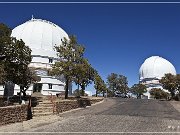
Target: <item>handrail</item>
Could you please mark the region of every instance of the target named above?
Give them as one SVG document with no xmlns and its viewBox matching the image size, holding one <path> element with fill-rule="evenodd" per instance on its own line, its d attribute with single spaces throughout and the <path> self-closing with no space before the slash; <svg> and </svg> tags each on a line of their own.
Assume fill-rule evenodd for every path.
<svg viewBox="0 0 180 135">
<path fill-rule="evenodd" d="M 53 115 L 56 111 L 56 104 L 55 99 L 52 94 L 52 93 L 47 92 L 50 94 L 50 98 L 49 98 L 51 103 L 53 104 Z"/>
</svg>

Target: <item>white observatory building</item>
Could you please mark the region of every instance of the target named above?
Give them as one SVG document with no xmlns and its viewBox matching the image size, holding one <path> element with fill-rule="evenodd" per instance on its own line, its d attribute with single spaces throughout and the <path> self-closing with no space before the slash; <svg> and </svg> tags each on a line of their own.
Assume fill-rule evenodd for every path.
<svg viewBox="0 0 180 135">
<path fill-rule="evenodd" d="M 139 82 L 142 84 L 146 85 L 147 89 L 147 92 L 143 94 L 146 96 L 149 98 L 150 98 L 150 94 L 149 91 L 153 88 L 161 88 L 162 90 L 162 86 L 159 82 L 159 81 L 165 74 L 170 73 L 174 75 L 176 75 L 176 71 L 174 66 L 167 60 L 161 57 L 157 56 L 152 56 L 148 58 L 147 58 L 141 66 L 139 70 Z"/>
<path fill-rule="evenodd" d="M 14 37 L 19 40 L 21 39 L 26 43 L 24 44 L 30 47 L 32 51 L 31 56 L 32 54 L 32 61 L 29 66 L 30 67 L 35 68 L 37 75 L 41 76 L 41 81 L 33 85 L 27 90 L 27 94 L 31 95 L 34 92 L 39 92 L 43 94 L 44 95 L 48 95 L 51 93 L 54 95 L 63 91 L 64 91 L 65 82 L 64 81 L 63 77 L 56 78 L 52 76 L 48 75 L 48 70 L 51 69 L 51 65 L 55 63 L 55 61 L 59 60 L 57 56 L 55 49 L 54 51 L 54 46 L 59 45 L 63 42 L 60 41 L 64 39 L 64 37 L 68 39 L 68 34 L 61 28 L 57 25 L 49 21 L 44 20 L 40 19 L 34 19 L 32 16 L 32 19 L 16 27 L 12 30 L 12 32 L 11 36 Z M 19 86 L 15 85 L 14 95 L 15 94 L 16 95 L 19 90 Z M 3 91 L 4 89 L 1 85 L 0 90 L 0 94 L 3 95 Z"/>
</svg>

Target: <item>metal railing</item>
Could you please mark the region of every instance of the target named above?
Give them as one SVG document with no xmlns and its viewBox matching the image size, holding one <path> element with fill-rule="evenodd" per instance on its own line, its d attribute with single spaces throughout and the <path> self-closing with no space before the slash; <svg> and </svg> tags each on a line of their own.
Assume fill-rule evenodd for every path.
<svg viewBox="0 0 180 135">
<path fill-rule="evenodd" d="M 56 110 L 56 101 L 55 103 L 56 97 L 52 95 L 52 93 L 47 92 L 50 94 L 49 99 L 50 101 L 53 105 L 53 114 L 55 114 Z"/>
</svg>

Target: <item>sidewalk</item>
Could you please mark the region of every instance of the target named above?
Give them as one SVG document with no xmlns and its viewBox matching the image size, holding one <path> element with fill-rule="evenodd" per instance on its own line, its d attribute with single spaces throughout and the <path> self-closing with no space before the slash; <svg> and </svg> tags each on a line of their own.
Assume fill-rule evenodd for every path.
<svg viewBox="0 0 180 135">
<path fill-rule="evenodd" d="M 38 127 L 44 125 L 50 124 L 55 122 L 58 121 L 63 120 L 63 117 L 62 117 L 55 115 L 50 115 L 46 116 L 34 117 L 33 119 L 26 121 L 15 123 L 10 124 L 6 125 L 0 127 L 0 132 L 20 132 L 25 131 L 32 128 Z"/>
<path fill-rule="evenodd" d="M 52 115 L 43 116 L 33 117 L 33 119 L 26 121 L 15 123 L 10 124 L 6 125 L 0 126 L 0 130 L 1 134 L 3 132 L 22 132 L 32 128 L 35 128 L 46 125 L 59 121 L 61 121 L 65 118 L 61 116 L 62 114 L 66 114 L 67 113 L 72 112 L 83 109 L 84 108 L 76 108 L 78 109 L 74 109 L 67 111 L 61 113 L 61 115 Z M 98 102 L 94 104 L 91 105 L 93 106 L 97 105 L 99 104 L 103 102 L 104 102 L 104 100 L 99 102 Z M 91 107 L 92 106 L 88 106 L 87 108 Z"/>
</svg>

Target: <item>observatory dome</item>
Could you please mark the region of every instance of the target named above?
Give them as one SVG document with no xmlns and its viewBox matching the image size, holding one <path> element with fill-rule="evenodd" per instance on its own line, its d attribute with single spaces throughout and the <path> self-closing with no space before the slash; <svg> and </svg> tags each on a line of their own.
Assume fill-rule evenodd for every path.
<svg viewBox="0 0 180 135">
<path fill-rule="evenodd" d="M 49 70 L 55 62 L 60 60 L 57 55 L 57 53 L 54 48 L 57 44 L 57 46 L 62 44 L 62 41 L 64 38 L 69 39 L 68 34 L 61 28 L 57 25 L 49 21 L 40 19 L 34 19 L 32 16 L 32 19 L 16 27 L 12 30 L 11 37 L 14 37 L 19 40 L 22 39 L 25 43 L 25 45 L 29 46 L 32 51 L 31 53 L 32 57 L 32 61 L 28 66 L 34 68 L 37 75 L 41 77 L 41 81 L 36 83 L 32 84 L 27 91 L 28 94 L 33 94 L 31 93 L 39 92 L 44 95 L 48 95 L 50 94 L 55 95 L 64 92 L 65 80 L 63 76 L 52 76 L 49 74 Z M 18 85 L 15 85 L 15 90 L 16 88 L 15 94 L 20 89 Z M 71 85 L 70 83 L 69 91 L 71 92 Z M 3 90 L 2 86 L 1 88 L 0 86 L 0 93 L 2 88 L 2 90 Z"/>
<path fill-rule="evenodd" d="M 49 21 L 44 20 L 40 19 L 36 19 L 32 18 L 32 19 L 16 27 L 12 30 L 12 32 L 11 36 L 14 37 L 19 40 L 22 39 L 28 47 L 29 46 L 32 50 L 32 55 L 37 56 L 44 56 L 56 58 L 56 53 L 54 50 L 54 46 L 57 45 L 62 44 L 61 39 L 64 39 L 64 37 L 68 39 L 68 34 L 61 28 L 57 25 Z"/>
<path fill-rule="evenodd" d="M 139 70 L 140 80 L 141 81 L 145 79 L 161 79 L 165 74 L 170 73 L 174 75 L 176 75 L 176 71 L 174 66 L 167 60 L 161 57 L 157 56 L 153 56 L 148 58 L 147 58 L 141 66 Z"/>
</svg>

